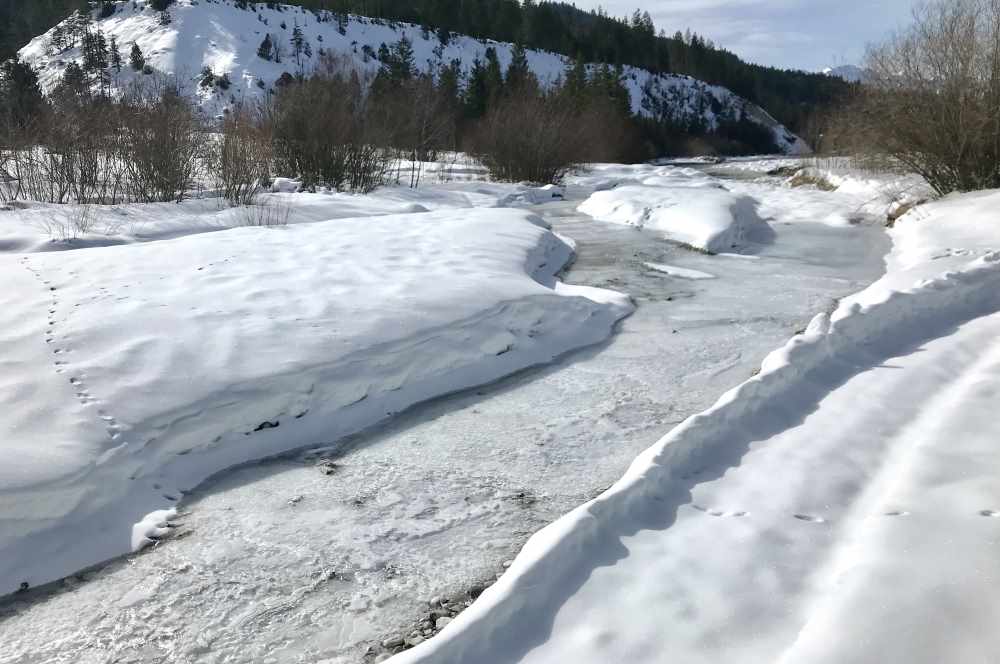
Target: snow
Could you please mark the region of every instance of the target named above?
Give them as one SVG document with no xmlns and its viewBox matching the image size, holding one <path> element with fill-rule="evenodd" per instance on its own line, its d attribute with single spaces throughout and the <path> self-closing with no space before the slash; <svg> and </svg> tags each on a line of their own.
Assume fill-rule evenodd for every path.
<svg viewBox="0 0 1000 664">
<path fill-rule="evenodd" d="M 831 76 L 839 77 L 848 82 L 856 83 L 865 80 L 866 74 L 864 69 L 855 65 L 842 65 L 832 68 L 828 67 L 823 69 L 821 73 Z"/>
<path fill-rule="evenodd" d="M 56 252 L 0 254 L 0 342 L 6 350 L 0 365 L 0 433 L 5 461 L 0 467 L 0 594 L 15 591 L 23 581 L 33 586 L 140 547 L 165 532 L 173 503 L 209 476 L 234 465 L 347 435 L 429 398 L 493 380 L 606 338 L 632 307 L 626 295 L 559 284 L 554 276 L 572 256 L 572 249 L 528 210 L 494 208 L 348 218 L 271 228 L 234 228 L 167 239 Z M 283 194 L 306 213 L 334 197 L 320 194 Z M 445 187 L 423 196 L 428 207 L 455 194 Z M 484 200 L 515 187 L 481 184 Z"/>
<path fill-rule="evenodd" d="M 563 198 L 530 208 L 580 247 L 565 280 L 576 284 L 631 293 L 639 306 L 605 342 L 495 384 L 450 395 L 399 414 L 374 429 L 339 441 L 331 430 L 317 448 L 235 468 L 213 477 L 182 500 L 169 538 L 144 551 L 0 602 L 0 641 L 9 657 L 31 661 L 150 660 L 190 659 L 242 663 L 267 661 L 356 662 L 387 638 L 408 634 L 434 596 L 453 598 L 501 572 L 533 532 L 600 493 L 618 479 L 635 456 L 689 415 L 707 409 L 723 391 L 750 376 L 767 353 L 839 298 L 862 288 L 880 276 L 889 242 L 882 227 L 869 225 L 783 224 L 778 213 L 773 243 L 752 247 L 754 261 L 698 253 L 663 240 L 658 233 L 592 220 L 574 210 L 591 192 L 581 181 L 629 184 L 643 168 L 601 165 L 571 177 Z M 712 273 L 717 279 L 692 281 L 665 277 L 643 266 L 647 262 Z M 424 199 L 446 197 L 435 183 L 417 192 Z M 293 210 L 327 195 L 296 195 Z M 371 197 L 373 206 L 387 194 L 382 189 Z M 481 200 L 487 207 L 497 199 L 484 195 Z M 368 197 L 353 197 L 356 210 Z M 337 465 L 328 476 L 326 459 Z"/>
<path fill-rule="evenodd" d="M 1000 383 L 1000 228 L 995 224 L 1000 191 L 953 196 L 913 209 L 896 222 L 886 276 L 814 321 L 764 361 L 759 374 L 723 395 L 713 407 L 688 419 L 636 459 L 623 478 L 603 494 L 534 535 L 502 578 L 434 639 L 395 657 L 396 662 L 659 662 L 665 653 L 682 662 L 904 662 L 908 664 L 991 661 L 998 651 L 995 559 L 1000 496 L 994 473 L 1000 461 L 995 406 Z"/>
<path fill-rule="evenodd" d="M 662 233 L 666 238 L 712 253 L 727 251 L 752 239 L 766 238 L 770 228 L 757 214 L 756 201 L 750 197 L 738 195 L 716 188 L 710 180 L 683 179 L 665 176 L 644 178 L 643 184 L 620 186 L 610 190 L 594 192 L 578 209 L 596 219 L 654 230 Z"/>
<path fill-rule="evenodd" d="M 295 73 L 300 67 L 288 53 L 281 64 L 257 57 L 257 48 L 267 33 L 288 49 L 288 41 L 297 24 L 315 52 L 300 65 L 305 72 L 315 66 L 320 49 L 348 57 L 361 72 L 375 73 L 380 63 L 373 56 L 382 44 L 393 44 L 405 36 L 412 42 L 415 64 L 420 70 L 437 72 L 440 66 L 458 59 L 464 72 L 469 72 L 476 57 L 484 61 L 486 49 L 492 46 L 504 71 L 512 60 L 513 44 L 454 35 L 443 45 L 434 31 L 424 31 L 417 25 L 350 16 L 342 35 L 332 14 L 315 14 L 300 8 L 277 4 L 271 9 L 263 3 L 252 4 L 253 9 L 241 10 L 230 0 L 179 0 L 170 7 L 171 24 L 159 25 L 156 12 L 146 7 L 145 0 L 118 3 L 115 15 L 94 22 L 108 37 L 115 36 L 126 60 L 122 72 L 114 75 L 116 87 L 123 87 L 141 75 L 128 68 L 127 56 L 133 42 L 140 46 L 148 64 L 158 71 L 174 74 L 190 84 L 207 110 L 217 113 L 238 99 L 263 98 L 284 72 Z M 686 76 L 656 74 L 627 65 L 622 71 L 622 81 L 630 93 L 632 112 L 649 115 L 649 107 L 666 105 L 675 120 L 699 117 L 711 128 L 717 127 L 716 109 L 726 110 L 737 119 L 745 115 L 772 131 L 777 147 L 788 154 L 809 153 L 808 146 L 764 111 L 730 91 Z M 20 49 L 19 56 L 40 71 L 40 82 L 47 92 L 57 84 L 68 62 L 82 60 L 78 47 L 56 54 L 50 47 L 51 30 Z M 528 64 L 543 84 L 552 84 L 564 74 L 569 63 L 566 57 L 550 52 L 527 50 Z M 200 72 L 207 66 L 217 75 L 228 73 L 233 84 L 227 92 L 199 87 Z M 589 64 L 591 71 L 600 65 Z"/>
<path fill-rule="evenodd" d="M 260 195 L 252 208 L 232 208 L 220 197 L 189 198 L 181 203 L 129 204 L 113 206 L 89 205 L 91 227 L 83 234 L 74 230 L 74 219 L 81 207 L 33 202 L 16 202 L 11 209 L 0 209 L 0 253 L 13 252 L 59 251 L 86 247 L 116 245 L 167 239 L 246 226 L 258 208 L 269 208 L 290 225 L 335 219 L 488 207 L 522 207 L 534 201 L 551 200 L 553 188 L 474 181 L 451 181 L 446 172 L 430 169 L 431 174 L 424 183 L 434 185 L 416 189 L 387 185 L 367 195 L 322 190 L 316 194 L 296 193 L 300 186 L 298 181 L 285 178 L 275 179 L 275 186 L 281 193 Z"/>
</svg>

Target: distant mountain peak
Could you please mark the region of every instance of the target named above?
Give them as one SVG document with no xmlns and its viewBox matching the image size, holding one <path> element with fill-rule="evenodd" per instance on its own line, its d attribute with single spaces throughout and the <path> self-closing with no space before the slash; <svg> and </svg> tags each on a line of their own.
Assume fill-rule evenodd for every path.
<svg viewBox="0 0 1000 664">
<path fill-rule="evenodd" d="M 861 82 L 865 77 L 865 70 L 855 65 L 842 65 L 836 67 L 823 69 L 821 73 L 831 76 L 835 76 L 843 79 L 849 82 Z"/>
</svg>

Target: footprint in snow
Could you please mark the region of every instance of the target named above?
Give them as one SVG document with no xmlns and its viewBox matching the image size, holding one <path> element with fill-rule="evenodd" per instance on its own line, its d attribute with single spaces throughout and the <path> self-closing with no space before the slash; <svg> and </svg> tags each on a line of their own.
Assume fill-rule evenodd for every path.
<svg viewBox="0 0 1000 664">
<path fill-rule="evenodd" d="M 741 518 L 749 515 L 749 512 L 745 511 L 725 511 L 711 508 L 707 508 L 696 504 L 692 504 L 693 508 L 714 517 L 732 517 Z"/>
<path fill-rule="evenodd" d="M 826 522 L 824 518 L 817 516 L 802 514 L 795 514 L 794 517 L 795 518 L 802 521 L 817 523 L 821 523 Z"/>
</svg>

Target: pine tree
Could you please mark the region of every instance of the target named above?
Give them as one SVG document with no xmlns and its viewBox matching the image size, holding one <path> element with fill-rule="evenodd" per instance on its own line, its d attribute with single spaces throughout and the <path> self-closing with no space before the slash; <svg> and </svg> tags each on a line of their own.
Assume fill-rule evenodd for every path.
<svg viewBox="0 0 1000 664">
<path fill-rule="evenodd" d="M 257 56 L 267 61 L 271 61 L 273 58 L 273 46 L 270 34 L 266 34 L 257 51 Z"/>
<path fill-rule="evenodd" d="M 130 54 L 130 65 L 133 70 L 137 71 L 143 71 L 145 64 L 145 58 L 138 44 L 134 42 Z"/>
<path fill-rule="evenodd" d="M 302 64 L 302 56 L 311 57 L 311 47 L 306 39 L 302 30 L 296 22 L 293 28 L 291 40 L 292 51 L 298 66 L 301 70 Z"/>
<path fill-rule="evenodd" d="M 500 96 L 503 90 L 503 76 L 501 66 L 495 48 L 491 46 L 486 49 L 485 75 L 487 94 L 487 104 L 491 103 Z"/>
<path fill-rule="evenodd" d="M 587 69 L 580 55 L 567 66 L 563 76 L 564 80 L 564 90 L 574 99 L 579 100 L 586 94 L 588 86 L 588 78 Z"/>
<path fill-rule="evenodd" d="M 511 63 L 508 67 L 504 83 L 507 92 L 511 94 L 518 94 L 527 92 L 531 90 L 537 90 L 537 80 L 531 70 L 524 47 L 519 43 L 513 47 Z"/>
<path fill-rule="evenodd" d="M 477 56 L 473 62 L 469 75 L 468 83 L 466 87 L 464 103 L 466 116 L 471 119 L 478 119 L 485 115 L 489 102 L 489 93 L 486 68 L 481 60 Z"/>
<path fill-rule="evenodd" d="M 45 103 L 39 83 L 37 72 L 29 65 L 16 59 L 11 59 L 0 64 L 0 126 L 5 125 L 14 129 L 23 130 L 41 114 Z"/>
<path fill-rule="evenodd" d="M 116 73 L 120 73 L 122 69 L 122 57 L 115 36 L 111 36 L 109 47 L 110 53 L 110 63 L 112 68 L 114 68 Z"/>
</svg>

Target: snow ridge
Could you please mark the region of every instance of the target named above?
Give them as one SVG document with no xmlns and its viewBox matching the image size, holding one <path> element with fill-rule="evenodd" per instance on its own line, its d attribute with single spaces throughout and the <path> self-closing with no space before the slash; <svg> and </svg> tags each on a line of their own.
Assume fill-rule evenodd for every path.
<svg viewBox="0 0 1000 664">
<path fill-rule="evenodd" d="M 132 42 L 140 46 L 150 67 L 191 81 L 203 106 L 214 114 L 240 99 L 262 97 L 285 71 L 296 72 L 300 67 L 289 54 L 281 64 L 258 58 L 256 50 L 266 34 L 286 46 L 294 28 L 299 26 L 315 55 L 303 61 L 301 69 L 307 72 L 321 50 L 349 56 L 360 70 L 374 73 L 380 65 L 375 55 L 382 44 L 393 44 L 405 36 L 412 42 L 416 64 L 423 71 L 434 71 L 456 59 L 467 74 L 476 58 L 484 60 L 486 48 L 493 47 L 504 70 L 511 63 L 513 45 L 456 35 L 443 44 L 435 33 L 414 25 L 350 15 L 342 31 L 329 12 L 313 13 L 298 7 L 277 4 L 273 10 L 261 3 L 240 10 L 231 0 L 180 0 L 170 7 L 171 23 L 161 26 L 157 13 L 147 6 L 146 0 L 117 3 L 115 13 L 94 23 L 109 39 L 114 35 L 126 61 Z M 678 122 L 700 118 L 710 130 L 717 127 L 721 114 L 737 120 L 744 116 L 772 131 L 777 146 L 787 154 L 808 153 L 809 147 L 762 109 L 726 89 L 685 76 L 656 74 L 629 66 L 623 68 L 623 81 L 630 94 L 633 113 L 641 114 L 663 113 Z M 51 90 L 59 81 L 68 62 L 83 60 L 78 46 L 57 53 L 50 44 L 55 27 L 20 49 L 19 56 L 40 71 L 40 80 L 44 90 Z M 563 74 L 570 62 L 565 56 L 531 49 L 526 53 L 532 70 L 543 84 L 551 84 Z M 217 75 L 228 74 L 233 84 L 228 91 L 199 87 L 195 82 L 206 66 Z M 142 74 L 131 71 L 126 63 L 121 73 L 113 75 L 113 85 L 120 87 Z"/>
</svg>

